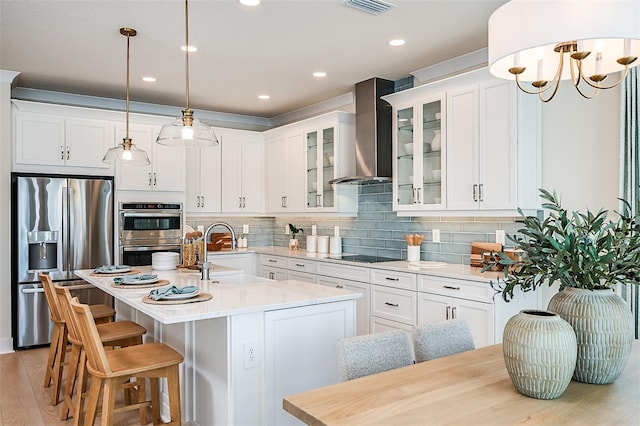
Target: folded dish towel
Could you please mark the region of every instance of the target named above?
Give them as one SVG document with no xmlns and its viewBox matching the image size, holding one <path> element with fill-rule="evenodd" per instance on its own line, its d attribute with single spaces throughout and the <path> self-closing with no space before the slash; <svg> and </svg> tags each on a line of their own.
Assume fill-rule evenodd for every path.
<svg viewBox="0 0 640 426">
<path fill-rule="evenodd" d="M 160 300 L 167 296 L 183 294 L 187 294 L 194 293 L 198 291 L 198 286 L 187 286 L 180 288 L 173 286 L 167 286 L 169 287 L 164 287 L 152 290 L 151 290 L 149 295 L 152 299 L 156 300 Z"/>
<path fill-rule="evenodd" d="M 105 265 L 95 268 L 93 272 L 96 273 L 115 272 L 130 269 L 130 266 L 126 265 Z"/>
<path fill-rule="evenodd" d="M 139 274 L 137 275 L 131 275 L 123 277 L 117 277 L 113 279 L 114 283 L 119 284 L 135 284 L 140 282 L 144 282 L 157 279 L 157 274 Z"/>
</svg>

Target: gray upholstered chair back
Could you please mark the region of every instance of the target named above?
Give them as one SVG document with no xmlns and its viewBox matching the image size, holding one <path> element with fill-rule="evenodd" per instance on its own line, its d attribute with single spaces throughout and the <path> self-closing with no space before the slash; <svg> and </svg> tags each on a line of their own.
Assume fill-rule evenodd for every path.
<svg viewBox="0 0 640 426">
<path fill-rule="evenodd" d="M 393 330 L 385 332 L 340 339 L 337 344 L 338 365 L 340 380 L 345 381 L 409 365 L 413 364 L 413 355 L 409 337 L 406 331 Z"/>
<path fill-rule="evenodd" d="M 463 319 L 455 319 L 431 324 L 416 328 L 413 333 L 413 339 L 416 362 L 421 362 L 446 356 L 457 353 L 475 349 L 474 341 L 467 322 Z"/>
</svg>

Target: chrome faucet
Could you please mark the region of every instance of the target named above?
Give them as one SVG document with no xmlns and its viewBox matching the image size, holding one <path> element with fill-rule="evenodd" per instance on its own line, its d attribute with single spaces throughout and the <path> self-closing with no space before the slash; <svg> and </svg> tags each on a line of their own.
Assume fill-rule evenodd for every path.
<svg viewBox="0 0 640 426">
<path fill-rule="evenodd" d="M 223 222 L 215 222 L 208 226 L 204 233 L 205 257 L 204 261 L 207 261 L 208 253 L 208 245 L 209 237 L 211 230 L 217 226 L 221 226 L 227 228 L 231 235 L 232 249 L 233 250 L 237 249 L 236 248 L 237 241 L 235 232 L 231 225 L 227 223 Z"/>
</svg>

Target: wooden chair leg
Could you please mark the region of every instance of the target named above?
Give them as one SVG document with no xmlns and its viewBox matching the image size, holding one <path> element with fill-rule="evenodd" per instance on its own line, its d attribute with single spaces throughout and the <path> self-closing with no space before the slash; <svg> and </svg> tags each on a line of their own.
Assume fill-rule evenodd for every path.
<svg viewBox="0 0 640 426">
<path fill-rule="evenodd" d="M 58 349 L 60 343 L 59 340 L 61 336 L 60 332 L 60 328 L 58 324 L 55 324 L 53 329 L 52 334 L 49 352 L 46 367 L 44 383 L 44 387 L 47 388 L 50 386 L 53 378 L 52 373 L 56 361 Z"/>
<path fill-rule="evenodd" d="M 62 336 L 58 340 L 57 354 L 55 358 L 52 374 L 53 382 L 53 386 L 51 398 L 51 405 L 57 405 L 59 401 L 60 390 L 62 381 L 63 367 L 65 360 L 67 341 L 67 335 L 66 330 L 63 326 L 59 332 Z"/>
<path fill-rule="evenodd" d="M 167 368 L 167 381 L 169 401 L 171 422 L 177 425 L 181 425 L 181 414 L 180 393 L 179 370 L 178 364 L 176 364 Z"/>
<path fill-rule="evenodd" d="M 103 382 L 102 379 L 92 376 L 91 377 L 88 399 L 87 404 L 86 410 L 84 410 L 84 424 L 93 425 L 95 420 L 98 402 Z M 76 420 L 78 422 L 80 415 L 74 418 L 74 425 L 77 425 Z M 82 403 L 80 409 L 82 410 Z"/>
<path fill-rule="evenodd" d="M 88 378 L 86 366 L 86 353 L 82 347 L 80 354 L 79 369 L 78 376 L 76 380 L 76 389 L 75 402 L 73 408 L 74 425 L 84 424 L 83 421 L 84 413 L 83 409 L 86 398 L 87 384 L 87 378 Z"/>
<path fill-rule="evenodd" d="M 147 378 L 141 377 L 136 379 L 139 383 L 137 387 L 136 397 L 136 401 L 139 405 L 146 401 L 146 388 L 145 384 Z M 140 424 L 143 425 L 147 424 L 147 406 L 141 406 L 139 410 Z"/>
<path fill-rule="evenodd" d="M 152 408 L 152 424 L 156 425 L 161 423 L 160 412 L 160 394 L 159 379 L 156 377 L 150 377 L 150 388 Z"/>
<path fill-rule="evenodd" d="M 114 414 L 116 391 L 119 386 L 119 382 L 118 378 L 104 379 L 103 399 L 102 406 L 101 426 L 112 426 L 114 419 Z"/>
<path fill-rule="evenodd" d="M 70 411 L 74 410 L 73 396 L 76 385 L 76 379 L 78 371 L 78 367 L 80 366 L 81 351 L 81 347 L 77 345 L 72 345 L 67 374 L 64 392 L 63 393 L 63 404 L 61 408 L 60 417 L 61 420 L 68 420 Z"/>
</svg>

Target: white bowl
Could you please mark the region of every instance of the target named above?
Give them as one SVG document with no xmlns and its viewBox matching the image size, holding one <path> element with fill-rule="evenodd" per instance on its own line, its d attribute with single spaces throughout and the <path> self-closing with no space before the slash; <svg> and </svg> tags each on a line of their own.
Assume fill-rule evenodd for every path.
<svg viewBox="0 0 640 426">
<path fill-rule="evenodd" d="M 440 204 L 441 202 L 441 197 L 434 197 L 434 203 L 436 204 Z"/>
<path fill-rule="evenodd" d="M 152 253 L 152 258 L 160 259 L 161 258 L 166 258 L 170 259 L 173 258 L 177 258 L 179 255 L 179 253 L 173 252 L 156 252 Z"/>
<path fill-rule="evenodd" d="M 314 192 L 315 191 L 317 190 L 317 182 L 313 182 L 312 181 L 311 186 Z"/>
<path fill-rule="evenodd" d="M 334 156 L 329 156 L 329 163 L 332 167 L 334 164 Z"/>
<path fill-rule="evenodd" d="M 435 182 L 436 181 L 440 181 L 441 179 L 441 170 L 433 170 L 432 172 L 432 176 Z"/>
<path fill-rule="evenodd" d="M 404 150 L 406 154 L 412 154 L 413 152 L 413 143 L 405 143 L 404 146 Z"/>
</svg>

